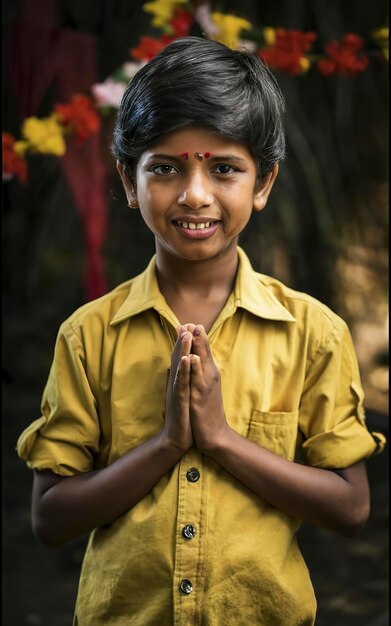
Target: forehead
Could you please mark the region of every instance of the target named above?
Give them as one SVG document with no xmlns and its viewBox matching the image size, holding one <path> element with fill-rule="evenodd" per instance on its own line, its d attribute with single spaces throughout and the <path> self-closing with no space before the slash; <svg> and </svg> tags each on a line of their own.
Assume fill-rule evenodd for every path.
<svg viewBox="0 0 391 626">
<path fill-rule="evenodd" d="M 154 145 L 149 147 L 145 154 L 164 153 L 176 155 L 185 152 L 199 152 L 203 153 L 207 152 L 223 154 L 225 153 L 234 154 L 242 158 L 247 158 L 253 160 L 251 155 L 246 145 L 242 142 L 238 142 L 222 136 L 210 129 L 192 126 L 170 132 L 158 140 Z"/>
</svg>

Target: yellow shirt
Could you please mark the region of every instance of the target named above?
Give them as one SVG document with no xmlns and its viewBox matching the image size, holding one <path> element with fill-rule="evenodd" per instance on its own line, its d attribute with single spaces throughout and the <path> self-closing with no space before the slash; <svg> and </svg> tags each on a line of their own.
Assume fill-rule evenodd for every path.
<svg viewBox="0 0 391 626">
<path fill-rule="evenodd" d="M 91 533 L 82 569 L 74 624 L 81 626 L 311 626 L 314 622 L 316 603 L 308 572 L 295 540 L 300 521 L 269 505 L 213 460 L 192 447 L 138 504 L 117 520 Z M 274 279 L 254 272 L 244 252 L 238 247 L 239 266 L 234 289 L 209 334 L 213 356 L 220 371 L 226 417 L 233 430 L 284 457 L 322 468 L 345 468 L 383 448 L 384 436 L 366 430 L 362 392 L 355 354 L 346 324 L 325 306 L 309 296 L 293 291 Z M 18 452 L 31 468 L 48 468 L 64 477 L 104 467 L 158 433 L 163 427 L 167 373 L 179 323 L 158 289 L 154 257 L 145 272 L 99 299 L 82 306 L 60 328 L 52 367 L 42 400 L 42 416 L 27 428 L 18 439 Z"/>
</svg>

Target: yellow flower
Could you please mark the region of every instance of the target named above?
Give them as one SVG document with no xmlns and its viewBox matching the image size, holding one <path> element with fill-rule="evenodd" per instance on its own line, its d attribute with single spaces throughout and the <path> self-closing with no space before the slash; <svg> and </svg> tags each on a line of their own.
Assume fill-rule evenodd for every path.
<svg viewBox="0 0 391 626">
<path fill-rule="evenodd" d="M 388 43 L 389 35 L 389 28 L 387 27 L 382 27 L 373 32 L 372 35 L 374 38 L 380 42 L 383 42 Z"/>
<path fill-rule="evenodd" d="M 152 25 L 161 28 L 166 29 L 175 12 L 175 8 L 179 5 L 187 3 L 187 0 L 154 0 L 149 2 L 148 2 L 143 5 L 143 10 L 153 15 Z"/>
<path fill-rule="evenodd" d="M 13 147 L 14 151 L 19 157 L 24 158 L 26 152 L 29 146 L 28 142 L 20 140 L 15 142 Z"/>
<path fill-rule="evenodd" d="M 311 64 L 308 58 L 304 56 L 302 56 L 299 61 L 300 69 L 301 73 L 304 73 L 309 70 Z"/>
<path fill-rule="evenodd" d="M 273 46 L 276 40 L 276 32 L 275 28 L 267 27 L 263 29 L 263 36 L 265 41 L 268 46 Z"/>
<path fill-rule="evenodd" d="M 63 135 L 64 131 L 63 127 L 59 124 L 58 119 L 54 114 L 49 117 L 41 119 L 34 117 L 27 118 L 22 125 L 22 134 L 25 141 L 16 142 L 16 149 L 19 154 L 23 154 L 28 150 L 44 154 L 52 154 L 58 156 L 64 156 L 66 147 Z"/>
<path fill-rule="evenodd" d="M 218 13 L 220 12 L 214 12 L 211 16 L 213 22 L 218 28 L 219 30 L 218 34 L 213 38 L 233 49 L 239 47 L 239 35 L 242 30 L 250 30 L 252 27 L 251 23 L 244 19 L 233 15 Z"/>
<path fill-rule="evenodd" d="M 372 36 L 375 40 L 381 49 L 387 61 L 389 60 L 389 51 L 388 47 L 389 35 L 389 31 L 388 27 L 382 27 L 373 32 Z"/>
</svg>

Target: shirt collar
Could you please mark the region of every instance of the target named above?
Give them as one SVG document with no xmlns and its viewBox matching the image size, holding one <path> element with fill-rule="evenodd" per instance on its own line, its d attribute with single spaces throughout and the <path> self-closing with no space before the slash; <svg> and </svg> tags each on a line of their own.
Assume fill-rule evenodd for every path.
<svg viewBox="0 0 391 626">
<path fill-rule="evenodd" d="M 242 249 L 238 246 L 238 255 L 239 259 L 238 270 L 233 293 L 234 305 L 245 309 L 257 316 L 266 319 L 281 321 L 296 321 L 291 314 L 278 300 L 267 285 L 262 282 L 261 275 L 254 271 L 247 256 Z M 128 295 L 111 320 L 110 325 L 114 325 L 126 319 L 149 309 L 153 308 L 160 312 L 164 312 L 167 316 L 170 312 L 164 297 L 160 291 L 156 275 L 156 255 L 154 255 L 145 270 L 131 281 L 130 289 Z"/>
<path fill-rule="evenodd" d="M 153 308 L 160 310 L 162 307 L 168 309 L 168 307 L 163 296 L 160 291 L 156 274 L 156 255 L 154 255 L 145 270 L 131 281 L 130 288 L 128 295 L 111 320 L 110 325 L 114 325 L 128 318 L 136 315 L 146 310 Z"/>
<path fill-rule="evenodd" d="M 272 291 L 262 280 L 262 275 L 254 271 L 247 256 L 242 249 L 238 246 L 239 265 L 234 290 L 235 305 L 245 309 L 257 316 L 266 319 L 281 321 L 296 321 L 294 317 L 283 305 L 276 297 Z"/>
</svg>

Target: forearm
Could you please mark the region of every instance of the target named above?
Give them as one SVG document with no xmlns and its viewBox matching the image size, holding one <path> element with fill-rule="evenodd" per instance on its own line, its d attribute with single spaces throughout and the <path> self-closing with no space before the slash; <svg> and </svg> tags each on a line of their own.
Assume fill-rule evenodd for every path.
<svg viewBox="0 0 391 626">
<path fill-rule="evenodd" d="M 154 437 L 129 452 L 106 468 L 69 477 L 60 477 L 49 471 L 35 472 L 33 489 L 32 510 L 33 531 L 44 543 L 54 546 L 65 542 L 101 526 L 111 523 L 137 504 L 179 460 L 192 445 L 193 441 L 189 416 L 189 390 L 191 334 L 182 326 L 177 328 L 178 336 L 172 355 L 164 424 L 163 430 Z"/>
<path fill-rule="evenodd" d="M 213 448 L 206 452 L 228 471 L 263 499 L 283 512 L 307 522 L 347 536 L 355 534 L 365 522 L 369 513 L 369 492 L 364 463 L 339 472 L 311 467 L 289 461 L 228 429 Z"/>
<path fill-rule="evenodd" d="M 34 533 L 47 545 L 56 546 L 84 534 L 95 528 L 112 522 L 130 509 L 146 495 L 156 484 L 175 464 L 184 453 L 164 439 L 163 434 L 159 434 L 128 453 L 106 468 L 69 477 L 55 477 L 53 482 L 48 478 L 45 486 L 45 477 L 35 476 L 32 508 Z"/>
</svg>

